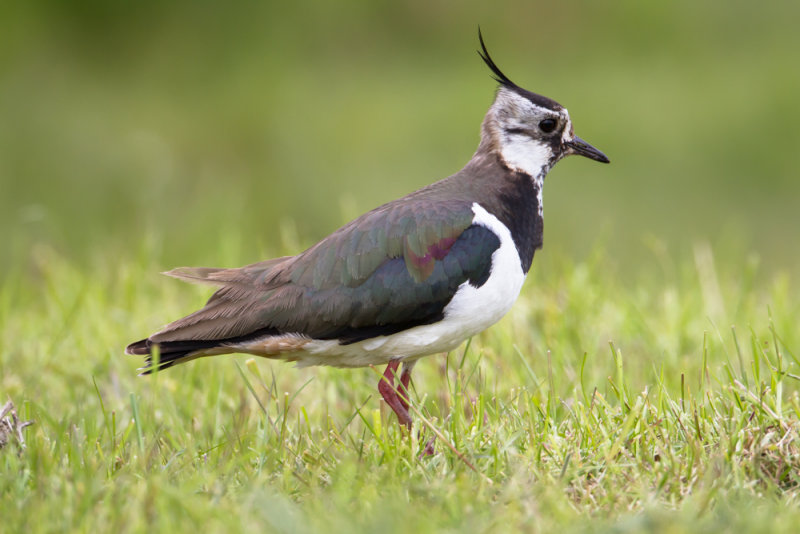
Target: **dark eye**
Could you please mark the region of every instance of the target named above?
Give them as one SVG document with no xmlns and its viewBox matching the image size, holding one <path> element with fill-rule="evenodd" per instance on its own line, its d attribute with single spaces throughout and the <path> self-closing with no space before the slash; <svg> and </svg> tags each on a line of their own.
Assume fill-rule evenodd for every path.
<svg viewBox="0 0 800 534">
<path fill-rule="evenodd" d="M 543 119 L 539 124 L 539 128 L 546 133 L 550 133 L 554 131 L 557 125 L 557 121 L 553 119 Z"/>
</svg>

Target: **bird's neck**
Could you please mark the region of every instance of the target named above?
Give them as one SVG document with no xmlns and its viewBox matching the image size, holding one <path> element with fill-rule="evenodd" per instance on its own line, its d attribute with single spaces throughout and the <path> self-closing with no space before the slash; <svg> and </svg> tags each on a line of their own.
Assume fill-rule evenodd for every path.
<svg viewBox="0 0 800 534">
<path fill-rule="evenodd" d="M 520 257 L 523 272 L 527 273 L 531 265 L 535 251 L 543 246 L 543 223 L 542 190 L 545 171 L 535 177 L 510 168 L 498 150 L 482 150 L 482 145 L 462 172 L 459 180 L 463 187 L 472 189 L 475 200 L 502 222 L 510 231 Z"/>
</svg>

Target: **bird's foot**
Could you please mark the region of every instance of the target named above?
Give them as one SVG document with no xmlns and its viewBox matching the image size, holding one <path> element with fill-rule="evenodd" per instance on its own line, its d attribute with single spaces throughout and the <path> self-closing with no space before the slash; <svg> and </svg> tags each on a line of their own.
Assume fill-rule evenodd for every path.
<svg viewBox="0 0 800 534">
<path fill-rule="evenodd" d="M 419 456 L 419 460 L 425 457 L 434 455 L 435 451 L 434 449 L 434 445 L 436 438 L 435 436 L 429 439 L 426 443 Z"/>
</svg>

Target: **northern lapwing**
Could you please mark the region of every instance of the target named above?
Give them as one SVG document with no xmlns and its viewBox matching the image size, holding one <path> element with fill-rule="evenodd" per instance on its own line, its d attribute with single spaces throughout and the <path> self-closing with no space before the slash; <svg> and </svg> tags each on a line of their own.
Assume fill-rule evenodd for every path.
<svg viewBox="0 0 800 534">
<path fill-rule="evenodd" d="M 501 319 L 517 299 L 536 250 L 542 247 L 543 227 L 542 191 L 545 174 L 563 157 L 575 154 L 608 164 L 606 155 L 575 135 L 568 110 L 555 101 L 517 86 L 501 71 L 490 57 L 479 31 L 480 55 L 500 85 L 482 124 L 479 147 L 465 167 L 453 175 L 358 217 L 301 254 L 268 260 L 239 268 L 179 268 L 165 273 L 176 278 L 220 287 L 201 309 L 128 346 L 126 353 L 147 356 L 143 375 L 204 356 L 241 353 L 297 362 L 299 366 L 357 367 L 388 364 L 377 389 L 403 425 L 411 426 L 407 397 L 411 371 L 419 357 L 449 351 Z M 400 385 L 394 383 L 401 362 Z"/>
</svg>

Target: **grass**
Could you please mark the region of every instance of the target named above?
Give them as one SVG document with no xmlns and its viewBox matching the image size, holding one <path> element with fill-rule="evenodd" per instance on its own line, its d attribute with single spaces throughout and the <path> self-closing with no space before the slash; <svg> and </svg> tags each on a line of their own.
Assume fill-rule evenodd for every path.
<svg viewBox="0 0 800 534">
<path fill-rule="evenodd" d="M 800 520 L 800 398 L 798 394 L 798 293 L 788 276 L 764 276 L 753 263 L 717 259 L 709 247 L 697 247 L 693 257 L 623 281 L 600 251 L 579 265 L 545 255 L 538 257 L 520 300 L 505 320 L 452 353 L 423 360 L 414 372 L 413 405 L 427 422 L 409 436 L 377 398 L 378 370 L 297 369 L 282 363 L 237 356 L 202 360 L 145 379 L 135 376 L 139 361 L 121 354 L 124 344 L 201 303 L 208 291 L 157 278 L 151 247 L 143 244 L 137 256 L 103 255 L 86 270 L 46 248 L 35 251 L 30 267 L 6 278 L 0 291 L 0 392 L 15 402 L 21 420 L 36 420 L 26 430 L 26 450 L 0 450 L 0 520 L 4 532 L 103 531 L 316 532 L 555 531 L 793 531 Z M 439 434 L 434 455 L 420 458 L 419 452 L 434 431 Z M 227 264 L 246 260 L 233 251 Z"/>
<path fill-rule="evenodd" d="M 651 3 L 517 2 L 466 2 L 454 11 L 445 3 L 237 3 L 224 9 L 192 2 L 101 3 L 20 2 L 0 4 L 0 258 L 0 408 L 13 401 L 28 446 L 0 448 L 0 532 L 93 531 L 437 532 L 442 531 L 778 532 L 798 530 L 798 374 L 800 301 L 796 198 L 800 70 L 785 67 L 796 63 L 798 3 L 729 3 L 724 10 L 692 2 Z M 377 397 L 377 370 L 304 369 L 240 356 L 201 360 L 146 379 L 135 376 L 141 361 L 121 354 L 126 344 L 202 304 L 209 291 L 159 277 L 158 272 L 181 264 L 238 265 L 302 249 L 302 236 L 324 236 L 342 221 L 456 171 L 471 156 L 493 85 L 474 52 L 479 23 L 500 66 L 518 83 L 568 104 L 579 133 L 611 156 L 610 167 L 574 160 L 560 163 L 548 179 L 546 241 L 519 301 L 505 320 L 452 353 L 425 358 L 415 369 L 412 398 L 422 434 L 407 436 Z M 419 451 L 436 431 L 436 455 L 419 459 Z M 602 247 L 585 256 L 597 236 L 607 236 Z"/>
</svg>

